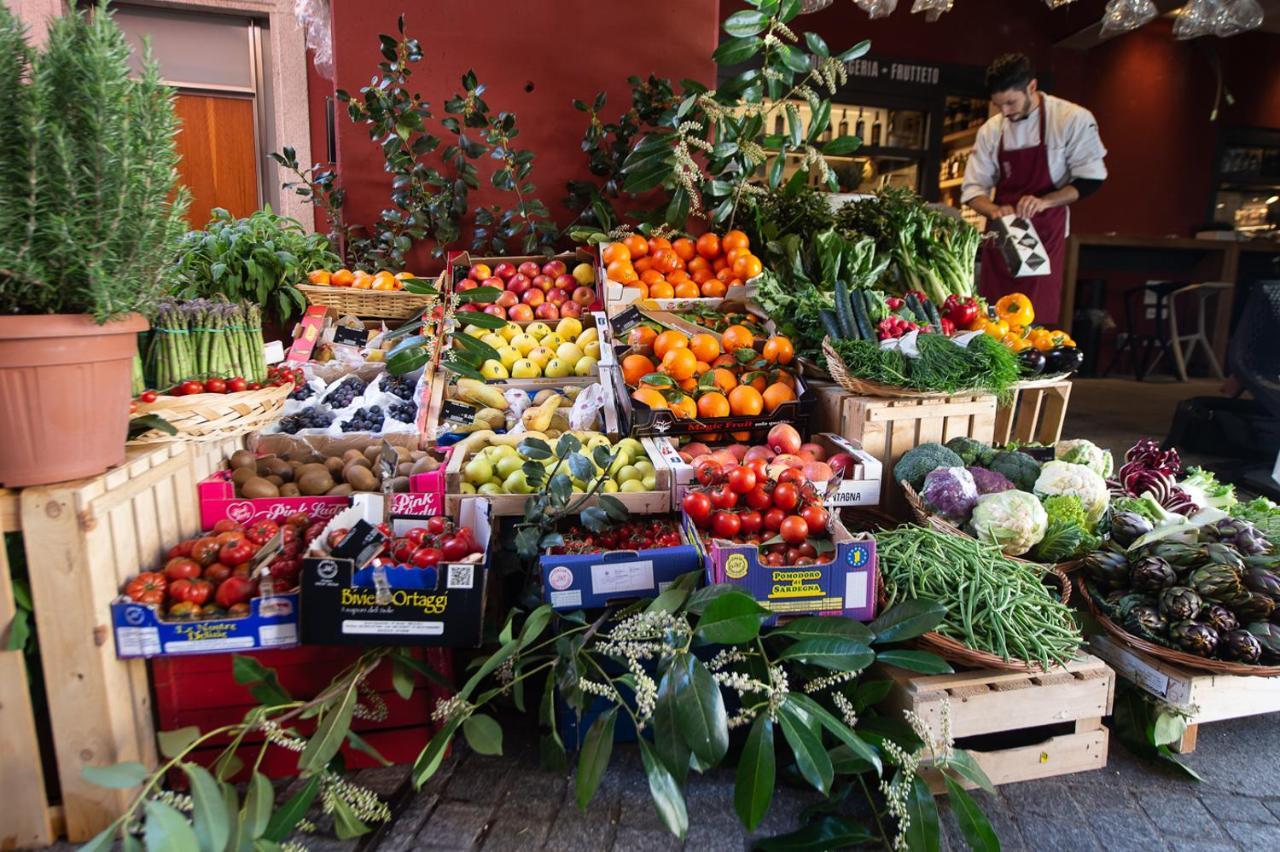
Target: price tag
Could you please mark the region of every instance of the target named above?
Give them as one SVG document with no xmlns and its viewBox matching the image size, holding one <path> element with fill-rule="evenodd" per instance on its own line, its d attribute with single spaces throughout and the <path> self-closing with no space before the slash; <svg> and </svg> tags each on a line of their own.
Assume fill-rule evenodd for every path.
<svg viewBox="0 0 1280 852">
<path fill-rule="evenodd" d="M 475 422 L 475 417 L 479 410 L 476 406 L 456 400 L 444 400 L 441 409 L 441 422 L 455 423 L 461 425 L 470 425 Z"/>
<path fill-rule="evenodd" d="M 367 343 L 368 337 L 367 331 L 363 329 L 356 329 L 343 326 L 336 326 L 334 330 L 334 343 L 362 347 Z"/>
<path fill-rule="evenodd" d="M 611 320 L 615 335 L 622 335 L 641 322 L 641 314 L 638 306 L 632 305 L 613 317 Z"/>
</svg>

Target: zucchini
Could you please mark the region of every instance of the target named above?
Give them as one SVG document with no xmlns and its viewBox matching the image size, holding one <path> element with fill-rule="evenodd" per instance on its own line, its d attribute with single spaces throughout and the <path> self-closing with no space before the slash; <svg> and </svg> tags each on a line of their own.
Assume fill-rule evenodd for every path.
<svg viewBox="0 0 1280 852">
<path fill-rule="evenodd" d="M 906 305 L 914 316 L 914 321 L 919 325 L 929 325 L 929 318 L 918 298 L 913 294 L 908 294 L 906 298 Z"/>
<path fill-rule="evenodd" d="M 839 329 L 835 313 L 829 309 L 821 309 L 819 313 L 820 319 L 827 335 L 831 338 L 833 342 L 843 339 Z"/>
<path fill-rule="evenodd" d="M 842 339 L 858 339 L 860 336 L 854 323 L 849 300 L 849 294 L 844 282 L 837 279 L 834 284 L 835 290 L 834 295 L 835 311 Z"/>
<path fill-rule="evenodd" d="M 938 334 L 942 332 L 941 318 L 937 308 L 931 300 L 925 300 L 924 307 L 930 318 L 930 323 Z"/>
<path fill-rule="evenodd" d="M 860 331 L 864 338 L 870 340 L 876 340 L 874 326 L 869 315 L 869 296 L 865 291 L 855 290 L 852 294 L 853 299 L 854 315 Z"/>
</svg>

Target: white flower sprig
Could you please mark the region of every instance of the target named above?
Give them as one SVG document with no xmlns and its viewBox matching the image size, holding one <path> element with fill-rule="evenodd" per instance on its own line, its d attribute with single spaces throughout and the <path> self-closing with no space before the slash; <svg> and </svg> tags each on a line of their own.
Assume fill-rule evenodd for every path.
<svg viewBox="0 0 1280 852">
<path fill-rule="evenodd" d="M 331 771 L 326 770 L 321 776 L 321 791 L 322 811 L 327 814 L 332 814 L 336 808 L 336 801 L 341 800 L 348 805 L 357 818 L 364 822 L 388 822 L 391 817 L 390 808 L 374 791 L 354 783 Z"/>
</svg>

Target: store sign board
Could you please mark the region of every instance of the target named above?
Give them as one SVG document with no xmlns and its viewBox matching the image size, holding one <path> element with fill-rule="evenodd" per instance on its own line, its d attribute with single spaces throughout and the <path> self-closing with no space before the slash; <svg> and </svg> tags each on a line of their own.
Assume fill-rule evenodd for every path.
<svg viewBox="0 0 1280 852">
<path fill-rule="evenodd" d="M 901 83 L 932 86 L 938 85 L 942 79 L 942 66 L 866 57 L 845 63 L 850 76 L 856 79 L 868 79 L 891 83 Z"/>
</svg>

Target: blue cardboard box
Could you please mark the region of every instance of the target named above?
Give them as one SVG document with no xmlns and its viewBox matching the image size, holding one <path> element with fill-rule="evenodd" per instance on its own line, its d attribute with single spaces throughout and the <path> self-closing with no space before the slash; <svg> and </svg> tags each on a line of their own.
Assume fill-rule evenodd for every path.
<svg viewBox="0 0 1280 852">
<path fill-rule="evenodd" d="M 682 528 L 682 537 L 686 543 L 679 546 L 595 554 L 544 554 L 539 558 L 544 601 L 559 611 L 604 607 L 617 601 L 655 596 L 681 575 L 702 569 L 702 557 L 697 548 L 689 542 L 687 531 Z"/>
<path fill-rule="evenodd" d="M 250 615 L 186 621 L 161 620 L 157 606 L 135 603 L 123 595 L 111 604 L 111 610 L 117 657 L 123 659 L 176 654 L 195 654 L 291 647 L 298 644 L 299 593 L 295 591 L 259 598 L 250 600 Z"/>
</svg>

